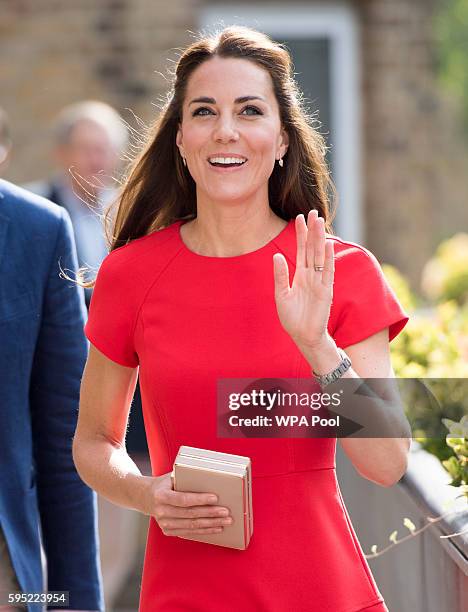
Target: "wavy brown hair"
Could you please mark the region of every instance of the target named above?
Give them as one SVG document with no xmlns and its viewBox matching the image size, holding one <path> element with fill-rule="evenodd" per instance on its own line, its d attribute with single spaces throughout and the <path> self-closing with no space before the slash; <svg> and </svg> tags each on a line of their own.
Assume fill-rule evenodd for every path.
<svg viewBox="0 0 468 612">
<path fill-rule="evenodd" d="M 176 134 L 182 119 L 182 110 L 189 78 L 200 65 L 214 57 L 246 59 L 265 69 L 271 76 L 275 96 L 278 103 L 282 125 L 289 137 L 289 146 L 284 157 L 285 163 L 283 169 L 275 165 L 269 180 L 269 201 L 271 209 L 284 220 L 289 220 L 301 213 L 305 215 L 312 209 L 316 209 L 325 222 L 327 231 L 331 231 L 330 192 L 336 197 L 336 190 L 330 176 L 325 158 L 327 148 L 323 137 L 314 126 L 315 120 L 305 110 L 302 96 L 293 77 L 293 66 L 288 50 L 261 32 L 241 26 L 231 26 L 208 36 L 202 35 L 181 54 L 176 65 L 171 89 L 164 107 L 148 132 L 146 144 L 131 165 L 117 201 L 105 213 L 105 224 L 107 240 L 111 251 L 147 234 L 167 226 L 180 219 L 196 218 L 196 185 L 182 161 L 176 143 Z M 92 281 L 84 284 L 90 287 L 94 285 Z"/>
</svg>

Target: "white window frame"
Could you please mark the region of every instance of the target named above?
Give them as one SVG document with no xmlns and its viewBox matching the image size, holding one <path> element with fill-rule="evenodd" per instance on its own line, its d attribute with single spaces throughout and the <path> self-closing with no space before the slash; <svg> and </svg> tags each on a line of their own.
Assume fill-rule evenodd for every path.
<svg viewBox="0 0 468 612">
<path fill-rule="evenodd" d="M 333 130 L 331 143 L 334 169 L 334 179 L 339 195 L 339 202 L 335 224 L 335 232 L 344 239 L 359 243 L 364 240 L 365 232 L 362 205 L 362 135 L 361 116 L 359 23 L 356 15 L 348 4 L 340 2 L 323 3 L 319 2 L 311 5 L 285 3 L 281 5 L 265 2 L 247 6 L 224 4 L 211 4 L 199 9 L 199 24 L 202 30 L 211 31 L 214 27 L 235 24 L 257 28 L 273 37 L 284 38 L 326 37 L 330 42 L 330 111 Z"/>
</svg>

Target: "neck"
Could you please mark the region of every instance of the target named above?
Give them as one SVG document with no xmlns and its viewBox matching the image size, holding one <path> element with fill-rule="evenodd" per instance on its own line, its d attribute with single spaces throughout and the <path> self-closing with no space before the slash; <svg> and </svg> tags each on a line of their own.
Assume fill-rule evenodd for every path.
<svg viewBox="0 0 468 612">
<path fill-rule="evenodd" d="M 250 214 L 233 210 L 224 211 L 219 209 L 198 209 L 196 219 L 182 225 L 181 232 L 185 244 L 193 251 L 201 255 L 217 257 L 226 257 L 237 256 L 257 250 L 269 242 L 281 232 L 288 223 L 276 215 L 269 206 L 254 211 Z"/>
</svg>

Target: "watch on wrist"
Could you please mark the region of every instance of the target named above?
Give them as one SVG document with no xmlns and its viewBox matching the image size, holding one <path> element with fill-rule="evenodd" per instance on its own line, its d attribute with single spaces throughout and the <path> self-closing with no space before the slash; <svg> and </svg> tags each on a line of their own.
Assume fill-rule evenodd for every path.
<svg viewBox="0 0 468 612">
<path fill-rule="evenodd" d="M 340 364 L 334 369 L 330 372 L 324 375 L 317 374 L 315 371 L 312 371 L 313 375 L 319 384 L 322 388 L 326 386 L 336 380 L 340 378 L 351 366 L 351 361 L 345 352 L 341 348 L 337 348 L 341 358 Z"/>
</svg>

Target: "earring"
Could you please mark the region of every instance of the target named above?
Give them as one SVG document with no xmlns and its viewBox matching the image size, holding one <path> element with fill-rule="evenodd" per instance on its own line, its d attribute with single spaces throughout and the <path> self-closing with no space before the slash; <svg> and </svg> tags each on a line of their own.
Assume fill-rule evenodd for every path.
<svg viewBox="0 0 468 612">
<path fill-rule="evenodd" d="M 182 160 L 185 167 L 187 166 L 186 158 L 183 156 L 182 155 Z"/>
<path fill-rule="evenodd" d="M 282 158 L 281 157 L 278 161 L 279 166 L 282 168 L 283 168 L 284 164 L 284 162 Z"/>
</svg>

